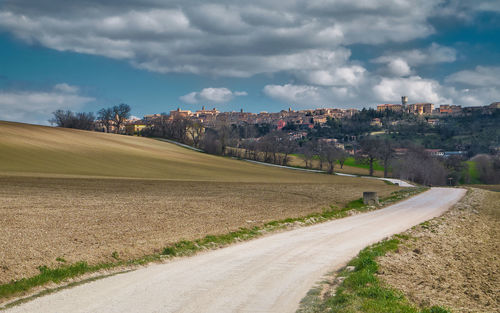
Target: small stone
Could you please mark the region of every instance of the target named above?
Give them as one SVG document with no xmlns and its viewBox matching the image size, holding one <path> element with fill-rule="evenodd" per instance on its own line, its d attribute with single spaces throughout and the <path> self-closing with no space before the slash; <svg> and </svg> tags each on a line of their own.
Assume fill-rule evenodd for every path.
<svg viewBox="0 0 500 313">
<path fill-rule="evenodd" d="M 346 266 L 346 271 L 350 272 L 354 271 L 355 267 L 353 266 Z"/>
</svg>

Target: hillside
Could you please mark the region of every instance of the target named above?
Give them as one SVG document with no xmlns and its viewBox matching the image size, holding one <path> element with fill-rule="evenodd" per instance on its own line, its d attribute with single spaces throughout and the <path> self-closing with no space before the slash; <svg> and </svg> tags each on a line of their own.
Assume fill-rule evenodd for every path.
<svg viewBox="0 0 500 313">
<path fill-rule="evenodd" d="M 290 170 L 286 170 L 263 166 L 196 152 L 178 146 L 148 138 L 136 137 L 34 125 L 0 121 L 0 174 L 17 175 L 56 175 L 141 178 L 155 179 L 239 182 L 335 182 L 340 178 L 323 175 L 316 175 Z M 343 178 L 339 179 L 344 182 L 350 180 Z"/>
</svg>

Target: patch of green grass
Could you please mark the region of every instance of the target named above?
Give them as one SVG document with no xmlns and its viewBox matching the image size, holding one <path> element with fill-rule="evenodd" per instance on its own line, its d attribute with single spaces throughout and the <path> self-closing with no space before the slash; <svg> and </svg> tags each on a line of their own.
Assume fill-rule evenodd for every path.
<svg viewBox="0 0 500 313">
<path fill-rule="evenodd" d="M 327 298 L 321 305 L 317 306 L 316 312 L 333 312 L 344 313 L 359 312 L 382 313 L 391 312 L 414 313 L 451 313 L 447 309 L 435 306 L 430 308 L 419 309 L 410 303 L 400 291 L 391 288 L 381 283 L 375 274 L 378 270 L 378 264 L 375 258 L 382 256 L 391 251 L 396 251 L 401 241 L 410 238 L 404 235 L 400 235 L 388 240 L 385 240 L 368 247 L 362 250 L 357 257 L 350 261 L 348 265 L 354 266 L 354 270 L 350 272 L 344 270 L 339 274 L 345 277 L 334 296 Z"/>
<path fill-rule="evenodd" d="M 109 263 L 103 263 L 91 266 L 84 262 L 80 262 L 69 265 L 65 265 L 55 268 L 51 268 L 44 266 L 39 266 L 40 274 L 33 277 L 22 279 L 5 284 L 0 285 L 0 298 L 10 297 L 28 291 L 34 287 L 42 286 L 50 282 L 56 283 L 88 273 L 96 272 L 100 270 L 114 268 L 120 266 L 141 265 L 161 260 L 166 257 L 186 256 L 194 254 L 200 250 L 218 248 L 239 241 L 243 241 L 255 238 L 260 236 L 264 233 L 274 231 L 288 227 L 290 224 L 299 223 L 305 225 L 310 225 L 333 219 L 347 217 L 350 210 L 365 211 L 370 209 L 364 205 L 362 199 L 358 199 L 348 203 L 344 208 L 340 208 L 333 206 L 318 213 L 313 213 L 304 217 L 294 218 L 289 218 L 277 221 L 272 221 L 268 222 L 261 227 L 243 228 L 226 234 L 216 235 L 208 235 L 203 238 L 192 241 L 182 240 L 166 247 L 158 254 L 148 255 L 138 259 L 125 261 L 120 259 L 116 251 L 112 253 L 112 257 L 117 261 Z M 405 198 L 427 190 L 427 188 L 419 187 L 415 188 L 407 188 L 393 192 L 390 196 L 380 200 L 381 205 L 388 205 Z M 61 258 L 55 259 L 60 262 L 66 261 Z M 372 278 L 359 277 L 357 279 L 370 279 Z M 372 261 L 366 259 L 367 264 Z M 362 283 L 359 280 L 357 284 Z M 355 280 L 352 283 L 356 284 Z"/>
<path fill-rule="evenodd" d="M 120 260 L 119 255 L 117 251 L 114 251 L 114 253 L 113 251 L 111 255 L 112 257 L 113 258 L 116 260 L 119 260 L 119 258 Z"/>
<path fill-rule="evenodd" d="M 60 257 L 57 257 L 56 260 L 57 262 L 66 263 L 67 262 L 64 258 Z"/>
<path fill-rule="evenodd" d="M 476 167 L 476 163 L 473 161 L 467 161 L 465 162 L 468 166 L 468 175 L 470 179 L 470 184 L 481 184 L 480 177 L 479 173 Z"/>
<path fill-rule="evenodd" d="M 345 160 L 344 165 L 366 169 L 369 169 L 369 165 L 367 164 L 361 163 L 353 157 L 350 157 Z M 384 167 L 377 162 L 379 161 L 375 161 L 372 169 L 382 171 L 384 170 Z"/>
<path fill-rule="evenodd" d="M 80 262 L 67 266 L 63 266 L 53 269 L 51 269 L 46 266 L 40 266 L 39 268 L 40 274 L 37 275 L 30 278 L 17 280 L 7 284 L 0 285 L 0 298 L 6 297 L 21 292 L 26 291 L 34 287 L 43 285 L 50 282 L 58 283 L 66 279 L 81 275 L 92 270 L 93 268 L 88 266 L 87 262 Z"/>
</svg>

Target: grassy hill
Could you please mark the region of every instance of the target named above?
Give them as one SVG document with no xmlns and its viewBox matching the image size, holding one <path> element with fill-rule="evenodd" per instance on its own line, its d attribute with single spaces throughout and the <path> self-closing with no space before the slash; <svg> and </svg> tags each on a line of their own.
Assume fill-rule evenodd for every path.
<svg viewBox="0 0 500 313">
<path fill-rule="evenodd" d="M 0 122 L 0 173 L 12 175 L 56 175 L 141 178 L 178 180 L 260 182 L 303 182 L 334 181 L 340 178 L 268 167 L 196 152 L 174 145 L 152 139 L 76 130 L 8 122 Z"/>
</svg>

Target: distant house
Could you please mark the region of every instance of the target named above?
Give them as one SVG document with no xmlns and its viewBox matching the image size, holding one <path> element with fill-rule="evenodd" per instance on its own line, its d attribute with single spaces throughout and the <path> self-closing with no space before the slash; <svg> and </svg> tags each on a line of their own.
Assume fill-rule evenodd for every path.
<svg viewBox="0 0 500 313">
<path fill-rule="evenodd" d="M 425 152 L 429 154 L 430 156 L 435 157 L 442 157 L 446 154 L 445 153 L 442 149 L 425 149 Z"/>
<path fill-rule="evenodd" d="M 374 118 L 370 123 L 371 126 L 380 126 L 380 127 L 382 126 L 382 122 L 380 118 Z"/>
<path fill-rule="evenodd" d="M 380 104 L 382 105 L 377 105 L 377 111 L 382 112 L 387 110 L 397 112 L 401 112 L 403 108 L 404 107 L 400 104 Z"/>
<path fill-rule="evenodd" d="M 282 129 L 286 126 L 286 122 L 283 120 L 279 120 L 276 122 L 277 130 L 281 130 Z"/>
<path fill-rule="evenodd" d="M 456 156 L 465 157 L 467 153 L 466 151 L 445 151 L 444 153 L 443 151 L 443 156 L 446 157 Z"/>
<path fill-rule="evenodd" d="M 145 128 L 148 126 L 144 123 L 145 122 L 138 120 L 140 121 L 133 122 L 125 125 L 125 130 L 126 134 L 131 135 L 137 134 Z"/>
</svg>

